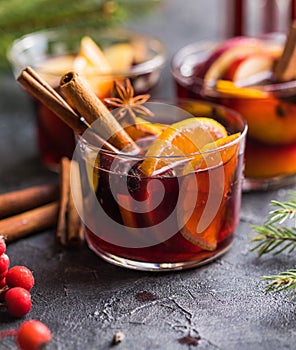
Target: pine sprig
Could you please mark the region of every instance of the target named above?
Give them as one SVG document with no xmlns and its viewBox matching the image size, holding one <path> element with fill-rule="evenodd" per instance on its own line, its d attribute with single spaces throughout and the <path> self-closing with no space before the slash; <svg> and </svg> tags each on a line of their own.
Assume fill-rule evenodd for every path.
<svg viewBox="0 0 296 350">
<path fill-rule="evenodd" d="M 75 30 L 79 30 L 84 33 L 90 30 L 104 29 L 121 26 L 129 20 L 151 12 L 161 0 L 86 0 L 77 2 L 70 0 L 32 0 L 28 1 L 20 0 L 0 0 L 0 66 L 7 66 L 6 53 L 13 40 L 23 35 L 39 30 L 64 27 L 70 31 Z"/>
<path fill-rule="evenodd" d="M 287 201 L 283 202 L 272 200 L 271 203 L 272 206 L 277 207 L 277 209 L 270 211 L 269 216 L 267 221 L 271 224 L 276 223 L 282 224 L 287 220 L 291 220 L 295 218 L 296 216 L 296 195 L 292 193 L 291 194 L 291 199 Z"/>
<path fill-rule="evenodd" d="M 252 227 L 259 235 L 253 238 L 251 242 L 257 242 L 259 243 L 250 250 L 258 250 L 259 256 L 272 252 L 276 255 L 288 250 L 289 254 L 293 252 L 296 247 L 296 228 L 281 227 L 277 225 L 267 223 L 262 226 L 254 226 Z"/>
<path fill-rule="evenodd" d="M 263 276 L 262 279 L 266 281 L 270 281 L 266 287 L 266 291 L 282 291 L 296 289 L 296 269 L 293 269 L 283 272 L 278 273 L 280 274 L 268 276 Z"/>
<path fill-rule="evenodd" d="M 260 257 L 261 255 L 273 252 L 274 256 L 285 251 L 290 254 L 296 249 L 296 224 L 295 220 L 296 214 L 296 190 L 295 192 L 291 192 L 290 197 L 287 201 L 282 202 L 273 200 L 269 203 L 276 209 L 270 211 L 266 221 L 262 226 L 251 226 L 259 235 L 253 238 L 252 241 L 257 243 L 251 250 L 257 250 Z M 266 287 L 266 291 L 275 291 L 296 290 L 296 269 L 290 269 L 292 270 L 285 271 L 275 275 L 267 276 L 263 276 L 262 279 L 269 282 Z"/>
</svg>

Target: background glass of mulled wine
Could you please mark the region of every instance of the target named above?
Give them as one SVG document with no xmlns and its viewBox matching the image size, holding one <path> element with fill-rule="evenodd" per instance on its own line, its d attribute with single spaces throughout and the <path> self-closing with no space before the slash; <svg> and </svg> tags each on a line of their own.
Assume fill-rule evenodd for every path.
<svg viewBox="0 0 296 350">
<path fill-rule="evenodd" d="M 234 237 L 234 232 L 239 220 L 244 147 L 247 128 L 245 121 L 237 112 L 211 103 L 186 100 L 169 103 L 147 103 L 155 115 L 152 122 L 168 125 L 190 117 L 210 117 L 216 120 L 226 128 L 228 135 L 240 133 L 239 137 L 220 147 L 194 154 L 183 154 L 176 156 L 157 156 L 158 164 L 162 164 L 162 168 L 155 173 L 147 175 L 142 171 L 144 162 L 151 158 L 143 154 L 136 156 L 124 154 L 115 154 L 88 144 L 85 137 L 79 135 L 76 149 L 72 158 L 80 164 L 83 205 L 79 212 L 84 223 L 86 239 L 91 249 L 105 260 L 117 265 L 133 269 L 157 271 L 178 270 L 194 267 L 211 261 L 227 251 L 230 247 Z M 154 138 L 150 136 L 136 141 L 143 151 L 150 145 Z M 195 167 L 197 157 L 206 163 Z M 78 197 L 78 207 L 81 202 Z"/>
<path fill-rule="evenodd" d="M 209 42 L 196 42 L 180 49 L 174 56 L 171 63 L 171 70 L 175 82 L 176 94 L 181 98 L 190 98 L 206 100 L 221 104 L 237 111 L 245 118 L 248 124 L 248 132 L 245 155 L 245 178 L 242 190 L 248 191 L 253 190 L 264 190 L 289 185 L 296 182 L 296 80 L 283 83 L 272 83 L 268 79 L 255 88 L 263 93 L 261 98 L 253 98 L 244 94 L 233 96 L 219 92 L 213 87 L 195 75 L 196 70 L 204 63 L 211 54 L 221 43 Z M 262 39 L 266 45 L 283 45 L 285 41 L 285 35 L 274 33 Z"/>
<path fill-rule="evenodd" d="M 166 59 L 166 50 L 163 44 L 157 39 L 149 35 L 122 29 L 84 33 L 59 29 L 55 30 L 35 32 L 21 37 L 13 43 L 8 53 L 8 58 L 11 63 L 14 74 L 18 76 L 21 70 L 27 66 L 31 66 L 53 87 L 58 90 L 59 82 L 63 74 L 74 69 L 70 66 L 74 58 L 79 52 L 82 38 L 87 35 L 93 39 L 103 51 L 116 44 L 130 44 L 136 52 L 134 61 L 129 69 L 119 70 L 106 74 L 97 74 L 83 75 L 87 80 L 95 83 L 97 80 L 102 88 L 97 96 L 102 99 L 111 95 L 114 80 L 130 79 L 137 94 L 147 93 L 157 85 Z M 33 105 L 36 113 L 37 133 L 37 138 L 41 159 L 46 166 L 53 170 L 57 170 L 60 159 L 64 156 L 71 158 L 75 147 L 75 138 L 71 129 L 41 103 L 32 97 Z"/>
</svg>

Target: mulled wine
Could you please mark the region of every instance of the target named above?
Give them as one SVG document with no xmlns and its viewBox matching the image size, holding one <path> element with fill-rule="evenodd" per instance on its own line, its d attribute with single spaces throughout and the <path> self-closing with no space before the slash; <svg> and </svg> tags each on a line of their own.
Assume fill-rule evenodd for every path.
<svg viewBox="0 0 296 350">
<path fill-rule="evenodd" d="M 177 95 L 183 98 L 191 98 L 208 100 L 236 110 L 245 118 L 248 124 L 248 134 L 246 146 L 246 157 L 244 190 L 263 189 L 287 185 L 295 182 L 296 166 L 296 123 L 295 119 L 296 107 L 295 80 L 284 82 L 276 82 L 272 75 L 273 66 L 282 54 L 284 42 L 282 36 L 275 41 L 268 38 L 264 40 L 240 37 L 227 40 L 224 44 L 207 43 L 190 45 L 179 51 L 173 59 L 172 70 L 175 82 Z"/>
<path fill-rule="evenodd" d="M 118 265 L 141 270 L 175 270 L 187 268 L 206 263 L 226 252 L 230 248 L 239 219 L 243 165 L 243 154 L 246 125 L 239 115 L 233 111 L 207 103 L 197 103 L 193 101 L 179 102 L 181 109 L 171 105 L 166 109 L 163 104 L 157 104 L 155 111 L 161 111 L 162 116 L 153 117 L 153 123 L 163 126 L 161 134 L 136 140 L 143 153 L 138 155 L 116 154 L 107 151 L 95 149 L 86 143 L 82 136 L 79 140 L 74 157 L 80 164 L 82 171 L 82 185 L 84 198 L 83 217 L 87 241 L 92 249 L 104 259 Z"/>
</svg>

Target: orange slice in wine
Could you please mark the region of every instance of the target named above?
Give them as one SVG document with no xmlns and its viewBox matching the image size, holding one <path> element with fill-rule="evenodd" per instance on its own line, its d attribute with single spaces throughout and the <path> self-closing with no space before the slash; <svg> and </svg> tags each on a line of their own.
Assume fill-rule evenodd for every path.
<svg viewBox="0 0 296 350">
<path fill-rule="evenodd" d="M 150 136 L 156 136 L 161 134 L 162 132 L 167 126 L 163 124 L 158 124 L 152 123 L 141 118 L 140 117 L 136 117 L 136 123 L 133 125 L 126 126 L 125 129 L 132 139 L 135 141 L 142 138 Z"/>
<path fill-rule="evenodd" d="M 234 141 L 240 136 L 240 132 L 217 140 L 206 145 L 202 149 L 203 155 L 198 155 L 184 170 L 185 176 L 180 193 L 181 193 L 181 204 L 178 209 L 178 221 L 182 234 L 187 240 L 205 250 L 212 251 L 217 248 L 218 241 L 218 237 L 225 214 L 225 202 L 232 183 L 237 165 L 237 155 L 239 147 L 239 143 Z M 209 211 L 206 207 L 208 201 L 212 201 L 212 205 Z M 222 147 L 229 144 L 228 148 Z M 205 213 L 206 209 L 209 212 Z"/>
<path fill-rule="evenodd" d="M 145 159 L 141 165 L 141 169 L 147 176 L 156 175 L 171 167 L 178 157 L 182 158 L 193 153 L 199 152 L 203 146 L 220 138 L 227 136 L 227 132 L 223 126 L 213 119 L 205 117 L 200 118 L 189 118 L 168 126 L 154 141 L 147 150 Z"/>
</svg>

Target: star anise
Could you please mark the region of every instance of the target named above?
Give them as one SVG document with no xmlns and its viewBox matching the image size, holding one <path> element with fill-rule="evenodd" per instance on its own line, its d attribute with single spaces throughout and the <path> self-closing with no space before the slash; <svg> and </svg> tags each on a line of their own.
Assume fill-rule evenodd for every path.
<svg viewBox="0 0 296 350">
<path fill-rule="evenodd" d="M 136 124 L 136 116 L 139 115 L 150 117 L 155 115 L 146 107 L 143 104 L 147 102 L 151 95 L 146 94 L 134 96 L 134 90 L 132 85 L 129 79 L 126 79 L 124 83 L 117 81 L 114 82 L 114 89 L 116 97 L 105 98 L 104 100 L 106 104 L 110 107 L 114 108 L 118 108 L 114 116 L 120 122 L 124 121 L 128 124 Z"/>
</svg>

